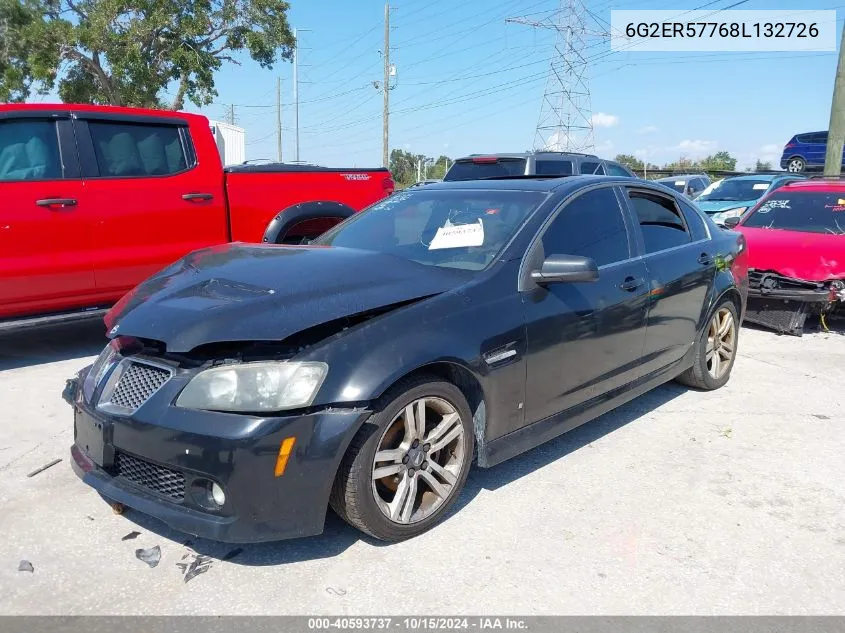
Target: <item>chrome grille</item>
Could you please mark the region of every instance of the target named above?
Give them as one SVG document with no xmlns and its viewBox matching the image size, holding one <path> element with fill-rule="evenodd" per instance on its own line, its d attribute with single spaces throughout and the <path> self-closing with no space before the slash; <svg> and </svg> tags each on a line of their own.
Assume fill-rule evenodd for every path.
<svg viewBox="0 0 845 633">
<path fill-rule="evenodd" d="M 131 362 L 128 368 L 122 372 L 114 389 L 108 398 L 107 404 L 122 409 L 134 411 L 150 398 L 170 378 L 171 373 L 168 369 L 138 362 Z"/>
<path fill-rule="evenodd" d="M 180 502 L 184 499 L 185 485 L 185 477 L 183 473 L 145 460 L 119 451 L 115 457 L 115 476 L 123 478 L 137 485 Z"/>
</svg>

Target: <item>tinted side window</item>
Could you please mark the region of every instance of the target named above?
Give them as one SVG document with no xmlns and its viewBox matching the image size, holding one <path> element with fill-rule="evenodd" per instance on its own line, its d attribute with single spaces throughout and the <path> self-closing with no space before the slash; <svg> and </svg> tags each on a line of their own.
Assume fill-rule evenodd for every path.
<svg viewBox="0 0 845 633">
<path fill-rule="evenodd" d="M 633 191 L 629 195 L 638 219 L 643 237 L 646 253 L 651 253 L 689 243 L 691 239 L 679 211 L 672 200 L 658 195 Z"/>
<path fill-rule="evenodd" d="M 545 257 L 552 255 L 578 255 L 592 258 L 600 266 L 624 260 L 630 257 L 627 233 L 622 212 L 613 189 L 606 188 L 584 193 L 563 208 L 543 235 L 542 242 Z"/>
<path fill-rule="evenodd" d="M 535 170 L 537 175 L 569 175 L 573 174 L 573 166 L 571 161 L 559 160 L 537 160 L 536 163 Z"/>
<path fill-rule="evenodd" d="M 33 180 L 58 179 L 62 177 L 61 164 L 59 156 L 58 141 L 55 123 L 50 121 L 26 120 L 0 121 L 0 181 Z"/>
<path fill-rule="evenodd" d="M 810 135 L 810 139 L 808 142 L 812 143 L 821 144 L 827 144 L 828 134 L 823 132 L 822 133 L 818 133 Z"/>
<path fill-rule="evenodd" d="M 602 175 L 605 173 L 603 168 L 600 163 L 593 161 L 582 161 L 580 174 L 597 174 Z"/>
<path fill-rule="evenodd" d="M 703 240 L 708 238 L 708 234 L 705 225 L 705 221 L 702 217 L 700 212 L 696 210 L 693 206 L 682 201 L 681 205 L 684 216 L 693 241 Z"/>
<path fill-rule="evenodd" d="M 630 175 L 621 165 L 607 161 L 606 165 L 607 167 L 607 171 L 609 175 L 626 177 L 630 177 Z"/>
<path fill-rule="evenodd" d="M 188 162 L 179 132 L 179 127 L 170 125 L 126 124 L 98 121 L 90 121 L 89 126 L 100 176 L 109 177 L 131 177 L 164 176 L 187 170 Z"/>
</svg>

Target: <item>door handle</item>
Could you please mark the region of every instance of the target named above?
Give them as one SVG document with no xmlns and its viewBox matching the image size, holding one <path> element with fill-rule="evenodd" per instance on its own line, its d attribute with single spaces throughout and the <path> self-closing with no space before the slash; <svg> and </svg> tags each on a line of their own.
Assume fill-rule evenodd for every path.
<svg viewBox="0 0 845 633">
<path fill-rule="evenodd" d="M 645 280 L 642 278 L 636 278 L 629 276 L 618 286 L 622 290 L 632 292 L 645 284 Z"/>
<path fill-rule="evenodd" d="M 191 201 L 198 200 L 207 201 L 213 199 L 213 195 L 209 193 L 187 193 L 182 195 L 182 199 L 187 201 Z"/>
<path fill-rule="evenodd" d="M 36 205 L 44 207 L 72 207 L 77 205 L 77 200 L 69 198 L 49 198 L 45 199 L 36 200 Z"/>
<path fill-rule="evenodd" d="M 711 256 L 707 253 L 701 253 L 697 260 L 699 264 L 706 265 L 710 265 L 713 261 Z"/>
</svg>

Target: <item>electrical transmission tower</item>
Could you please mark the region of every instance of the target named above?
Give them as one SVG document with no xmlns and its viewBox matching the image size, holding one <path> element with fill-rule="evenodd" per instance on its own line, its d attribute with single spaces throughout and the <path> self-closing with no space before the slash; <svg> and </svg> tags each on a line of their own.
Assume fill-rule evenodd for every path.
<svg viewBox="0 0 845 633">
<path fill-rule="evenodd" d="M 563 151 L 591 151 L 594 147 L 592 112 L 586 52 L 588 39 L 595 36 L 607 37 L 606 33 L 587 30 L 586 19 L 588 13 L 581 0 L 562 0 L 559 9 L 541 20 L 531 20 L 526 17 L 510 18 L 505 21 L 556 31 L 555 47 L 535 135 L 534 148 L 540 150 Z"/>
</svg>

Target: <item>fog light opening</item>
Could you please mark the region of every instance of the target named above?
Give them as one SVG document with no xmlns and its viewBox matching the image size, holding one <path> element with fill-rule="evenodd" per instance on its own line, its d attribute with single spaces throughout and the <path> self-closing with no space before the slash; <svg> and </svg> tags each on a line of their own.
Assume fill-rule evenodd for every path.
<svg viewBox="0 0 845 633">
<path fill-rule="evenodd" d="M 214 504 L 215 504 L 219 507 L 225 506 L 226 496 L 221 486 L 214 482 L 212 482 L 210 488 L 210 497 Z"/>
</svg>

